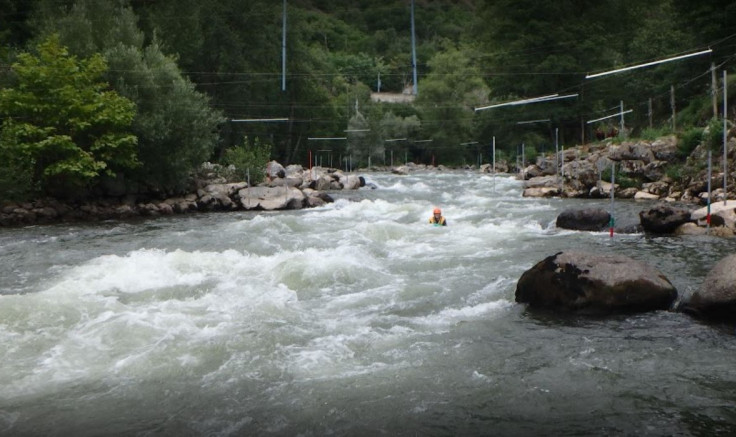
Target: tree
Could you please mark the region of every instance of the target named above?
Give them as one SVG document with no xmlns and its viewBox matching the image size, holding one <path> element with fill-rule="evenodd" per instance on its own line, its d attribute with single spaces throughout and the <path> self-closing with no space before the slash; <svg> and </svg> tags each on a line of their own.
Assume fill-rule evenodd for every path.
<svg viewBox="0 0 736 437">
<path fill-rule="evenodd" d="M 211 158 L 217 141 L 217 127 L 223 120 L 219 112 L 212 109 L 208 98 L 196 90 L 193 84 L 180 71 L 174 57 L 165 55 L 155 39 L 145 46 L 144 33 L 137 28 L 137 17 L 126 1 L 102 2 L 91 0 L 76 0 L 71 8 L 59 10 L 54 1 L 37 10 L 36 20 L 40 33 L 58 32 L 62 41 L 68 42 L 78 55 L 102 54 L 110 66 L 107 75 L 108 80 L 119 93 L 136 103 L 137 111 L 131 127 L 139 140 L 138 156 L 142 164 L 133 172 L 126 173 L 127 178 L 141 183 L 153 190 L 168 193 L 180 192 L 186 188 L 190 173 L 201 164 Z"/>
<path fill-rule="evenodd" d="M 15 86 L 0 90 L 0 115 L 3 119 L 0 155 L 13 158 L 17 173 L 28 175 L 27 183 L 37 186 L 43 193 L 61 196 L 77 195 L 77 190 L 87 187 L 102 174 L 113 176 L 118 171 L 138 166 L 136 152 L 137 138 L 129 131 L 135 112 L 135 104 L 111 90 L 102 79 L 108 66 L 100 54 L 80 60 L 73 56 L 61 45 L 57 36 L 52 36 L 37 46 L 37 55 L 22 53 L 12 68 L 17 80 Z"/>
<path fill-rule="evenodd" d="M 193 170 L 211 157 L 217 140 L 217 125 L 223 121 L 220 114 L 209 107 L 207 98 L 195 90 L 193 84 L 181 75 L 173 59 L 164 55 L 157 45 L 153 44 L 142 50 L 132 47 L 119 46 L 106 51 L 106 55 L 111 61 L 111 68 L 117 72 L 115 86 L 123 95 L 127 96 L 138 104 L 138 112 L 132 127 L 139 138 L 139 155 L 142 165 L 132 175 L 138 180 L 157 190 L 171 193 L 180 192 L 187 188 L 188 178 Z"/>
<path fill-rule="evenodd" d="M 443 163 L 456 163 L 464 158 L 466 151 L 458 145 L 473 140 L 476 135 L 473 108 L 479 106 L 486 101 L 489 91 L 482 79 L 477 66 L 472 63 L 474 56 L 470 49 L 451 49 L 436 54 L 429 63 L 431 70 L 420 83 L 420 91 L 416 102 L 421 111 L 425 135 L 429 136 L 433 139 L 432 146 L 435 150 L 435 154 Z"/>
</svg>

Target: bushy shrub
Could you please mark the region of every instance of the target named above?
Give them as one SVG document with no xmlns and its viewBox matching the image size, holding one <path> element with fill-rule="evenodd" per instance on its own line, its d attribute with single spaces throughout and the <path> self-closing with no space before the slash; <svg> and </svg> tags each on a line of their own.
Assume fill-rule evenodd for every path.
<svg viewBox="0 0 736 437">
<path fill-rule="evenodd" d="M 666 176 L 670 178 L 675 181 L 682 181 L 684 176 L 683 167 L 681 164 L 674 164 L 667 167 L 665 171 Z"/>
<path fill-rule="evenodd" d="M 634 178 L 629 177 L 620 172 L 619 166 L 616 168 L 615 183 L 617 184 L 622 188 L 641 188 L 641 182 Z M 611 168 L 607 167 L 601 174 L 601 179 L 604 181 L 611 182 Z"/>
<path fill-rule="evenodd" d="M 653 141 L 668 134 L 669 130 L 664 129 L 660 128 L 646 128 L 641 131 L 641 139 L 649 141 Z"/>
<path fill-rule="evenodd" d="M 702 139 L 703 143 L 708 150 L 715 151 L 720 149 L 722 145 L 722 140 L 723 124 L 722 120 L 718 119 L 713 119 L 708 123 L 708 127 L 703 131 Z"/>
<path fill-rule="evenodd" d="M 261 144 L 258 138 L 250 142 L 247 136 L 243 139 L 243 144 L 225 150 L 222 161 L 226 165 L 233 165 L 245 180 L 249 178 L 249 183 L 253 185 L 257 184 L 263 181 L 267 164 L 269 162 L 272 146 L 267 144 Z"/>
<path fill-rule="evenodd" d="M 677 145 L 677 154 L 679 158 L 685 158 L 690 155 L 695 148 L 699 145 L 702 139 L 704 129 L 695 127 L 685 131 L 681 135 Z"/>
</svg>

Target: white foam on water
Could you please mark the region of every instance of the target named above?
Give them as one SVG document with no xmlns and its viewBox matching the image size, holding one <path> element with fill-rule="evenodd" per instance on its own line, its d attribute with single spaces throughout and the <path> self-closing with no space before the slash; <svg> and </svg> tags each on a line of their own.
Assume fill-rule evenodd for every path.
<svg viewBox="0 0 736 437">
<path fill-rule="evenodd" d="M 155 371 L 158 366 L 166 372 L 173 364 L 181 365 L 179 350 L 196 349 L 214 339 L 221 341 L 247 327 L 248 320 L 258 321 L 290 318 L 288 306 L 298 300 L 294 291 L 274 283 L 273 266 L 284 256 L 260 258 L 229 251 L 216 253 L 153 250 L 143 249 L 124 256 L 102 256 L 67 271 L 46 290 L 26 295 L 0 296 L 0 303 L 8 317 L 0 327 L 0 341 L 18 344 L 19 337 L 30 337 L 18 356 L 38 348 L 38 354 L 30 357 L 33 365 L 24 370 L 13 368 L 12 380 L 5 380 L 5 395 L 33 392 L 35 387 L 53 383 L 59 385 L 97 376 L 102 379 L 128 372 L 133 375 Z M 32 337 L 25 332 L 29 324 L 34 325 L 35 333 Z M 197 363 L 189 357 L 184 362 Z"/>
<path fill-rule="evenodd" d="M 421 193 L 433 193 L 433 188 L 429 185 L 422 181 L 413 182 L 409 181 L 400 180 L 388 186 L 382 187 L 383 190 L 392 191 L 400 193 L 406 193 L 414 195 Z"/>
<path fill-rule="evenodd" d="M 436 313 L 421 317 L 415 318 L 411 322 L 420 325 L 429 326 L 442 332 L 449 327 L 462 322 L 477 320 L 481 318 L 486 319 L 490 316 L 497 316 L 503 314 L 504 311 L 515 305 L 513 302 L 502 299 L 495 301 L 485 302 L 460 308 L 446 308 Z"/>
<path fill-rule="evenodd" d="M 30 391 L 48 381 L 63 385 L 87 378 L 133 378 L 144 373 L 206 369 L 207 376 L 240 372 L 261 379 L 271 368 L 308 378 L 355 374 L 403 364 L 403 346 L 422 331 L 440 333 L 463 321 L 493 317 L 512 304 L 501 298 L 509 280 L 497 278 L 443 309 L 425 305 L 418 292 L 435 290 L 443 293 L 459 280 L 482 282 L 483 277 L 462 267 L 445 266 L 447 259 L 488 259 L 502 255 L 503 247 L 523 235 L 540 236 L 545 227 L 525 215 L 550 210 L 545 202 L 520 202 L 504 193 L 517 187 L 518 181 L 498 177 L 495 196 L 487 197 L 492 180 L 484 175 L 485 186 L 471 188 L 457 196 L 440 188 L 449 175 L 437 175 L 426 180 L 419 178 L 389 179 L 382 190 L 417 197 L 398 201 L 370 198 L 355 203 L 342 199 L 323 207 L 291 214 L 258 214 L 224 225 L 222 232 L 231 233 L 244 244 L 222 252 L 149 249 L 136 250 L 123 255 L 103 255 L 71 268 L 59 268 L 41 292 L 16 297 L 16 321 L 0 326 L 0 339 L 15 345 L 23 335 L 20 325 L 28 322 L 43 334 L 15 353 L 17 357 L 36 347 L 33 371 L 15 369 L 8 393 Z M 451 224 L 444 229 L 426 225 L 432 208 L 439 204 Z M 176 232 L 176 238 L 195 238 L 200 232 Z M 499 218 L 496 208 L 511 213 L 511 219 Z"/>
</svg>

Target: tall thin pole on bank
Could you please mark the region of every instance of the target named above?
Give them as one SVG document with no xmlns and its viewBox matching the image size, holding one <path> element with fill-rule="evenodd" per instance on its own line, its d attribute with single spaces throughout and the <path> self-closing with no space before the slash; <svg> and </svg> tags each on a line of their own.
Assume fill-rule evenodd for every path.
<svg viewBox="0 0 736 437">
<path fill-rule="evenodd" d="M 710 230 L 711 214 L 711 198 L 712 194 L 711 190 L 712 170 L 712 151 L 708 149 L 708 170 L 707 175 L 708 173 L 707 189 L 708 193 L 707 204 L 707 212 L 706 216 L 707 230 L 708 235 Z"/>
<path fill-rule="evenodd" d="M 565 163 L 564 154 L 564 146 L 561 146 L 560 150 L 561 160 L 561 165 L 559 171 L 559 177 L 560 189 L 562 190 L 563 186 L 564 174 L 564 161 Z"/>
<path fill-rule="evenodd" d="M 287 1 L 283 0 L 283 6 L 282 29 L 282 91 L 286 91 L 286 45 L 287 13 Z"/>
<path fill-rule="evenodd" d="M 525 144 L 526 143 L 522 142 L 521 147 L 521 159 L 522 175 L 523 173 L 523 169 L 525 166 Z"/>
<path fill-rule="evenodd" d="M 492 143 L 492 160 L 493 182 L 493 190 L 495 193 L 496 185 L 496 145 L 495 136 L 493 136 Z"/>
<path fill-rule="evenodd" d="M 559 164 L 559 147 L 558 140 L 559 128 L 555 128 L 555 164 L 556 168 L 555 175 L 559 176 L 560 167 Z"/>
<path fill-rule="evenodd" d="M 716 70 L 715 63 L 711 62 L 711 93 L 712 97 L 713 117 L 714 119 L 717 118 L 717 87 Z"/>
<path fill-rule="evenodd" d="M 611 165 L 611 176 L 610 199 L 611 203 L 610 208 L 609 233 L 610 238 L 612 238 L 614 234 L 615 221 L 614 216 L 614 203 L 615 181 L 615 160 Z"/>
<path fill-rule="evenodd" d="M 624 111 L 624 107 L 623 100 L 621 100 L 620 103 L 620 137 L 622 138 L 626 138 L 625 132 Z"/>
<path fill-rule="evenodd" d="M 674 85 L 671 85 L 671 93 L 670 100 L 672 115 L 672 128 L 673 134 L 676 130 L 676 109 L 675 94 L 675 90 Z"/>
<path fill-rule="evenodd" d="M 727 202 L 727 175 L 728 171 L 727 160 L 727 72 L 725 69 L 723 72 L 723 177 L 724 207 Z"/>
<path fill-rule="evenodd" d="M 413 81 L 413 93 L 415 96 L 418 95 L 417 77 L 416 47 L 415 34 L 414 4 L 414 0 L 412 0 L 411 5 L 411 31 L 412 53 Z"/>
</svg>

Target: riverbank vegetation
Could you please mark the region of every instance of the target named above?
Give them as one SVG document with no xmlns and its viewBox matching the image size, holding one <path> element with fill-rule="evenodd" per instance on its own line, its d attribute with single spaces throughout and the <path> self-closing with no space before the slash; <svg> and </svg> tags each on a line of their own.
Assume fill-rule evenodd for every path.
<svg viewBox="0 0 736 437">
<path fill-rule="evenodd" d="M 685 0 L 604 1 L 583 5 L 573 1 L 417 1 L 414 10 L 417 85 L 413 81 L 411 1 L 407 0 L 342 2 L 330 0 L 291 0 L 285 3 L 266 0 L 221 0 L 211 4 L 191 0 L 155 2 L 132 0 L 0 0 L 0 199 L 19 200 L 48 196 L 71 198 L 142 193 L 178 194 L 190 189 L 190 174 L 205 161 L 234 164 L 243 175 L 271 160 L 304 165 L 319 158 L 340 169 L 407 161 L 423 164 L 472 165 L 489 161 L 493 137 L 499 152 L 513 163 L 523 142 L 528 157 L 553 151 L 556 139 L 567 148 L 596 140 L 596 133 L 621 128 L 617 116 L 587 123 L 629 108 L 621 135 L 645 137 L 677 133 L 682 164 L 706 132 L 717 137 L 713 120 L 722 117 L 722 71 L 734 72 L 736 37 L 736 1 L 719 0 L 695 7 Z M 585 75 L 708 49 L 709 54 L 588 80 Z M 563 100 L 474 111 L 478 107 L 556 93 L 578 96 Z M 735 83 L 730 84 L 730 101 L 736 101 Z"/>
</svg>

